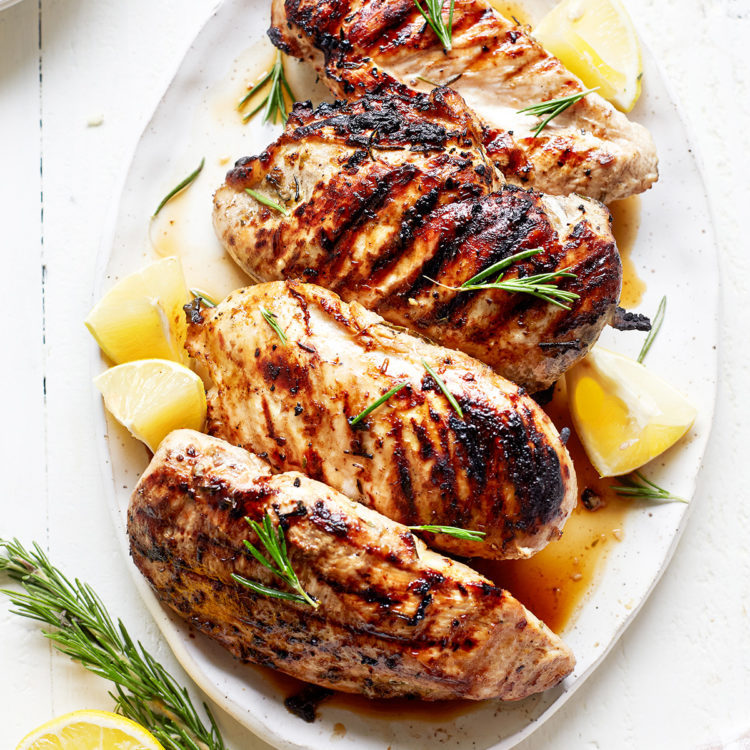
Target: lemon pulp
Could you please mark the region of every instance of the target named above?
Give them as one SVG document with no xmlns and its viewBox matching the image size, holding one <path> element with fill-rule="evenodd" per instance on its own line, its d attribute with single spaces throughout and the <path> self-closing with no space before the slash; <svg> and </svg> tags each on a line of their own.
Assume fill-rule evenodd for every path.
<svg viewBox="0 0 750 750">
<path fill-rule="evenodd" d="M 84 710 L 63 715 L 44 724 L 25 737 L 15 750 L 164 750 L 161 744 L 145 729 L 131 720 L 117 714 L 93 710 Z"/>
<path fill-rule="evenodd" d="M 95 378 L 94 382 L 102 394 L 107 408 L 114 417 L 130 431 L 133 436 L 142 441 L 154 452 L 162 439 L 173 430 L 183 428 L 202 430 L 206 415 L 206 399 L 204 386 L 201 378 L 188 368 L 169 360 L 150 359 L 130 362 L 111 368 Z"/>
<path fill-rule="evenodd" d="M 85 324 L 107 356 L 116 364 L 147 358 L 170 359 L 185 364 L 189 361 L 184 346 L 186 335 L 186 324 L 183 306 L 190 300 L 180 260 L 174 256 L 153 263 L 145 268 L 122 279 L 100 300 L 87 317 Z"/>
<path fill-rule="evenodd" d="M 548 13 L 534 30 L 533 35 L 545 48 L 554 55 L 589 88 L 599 87 L 598 93 L 625 113 L 631 111 L 640 96 L 642 71 L 642 59 L 638 38 L 628 13 L 618 0 L 563 0 Z"/>
<path fill-rule="evenodd" d="M 601 476 L 616 476 L 626 474 L 642 466 L 671 447 L 688 431 L 696 416 L 696 410 L 676 389 L 636 361 L 595 346 L 586 358 L 572 368 L 566 375 L 570 411 L 577 433 L 590 460 Z"/>
</svg>

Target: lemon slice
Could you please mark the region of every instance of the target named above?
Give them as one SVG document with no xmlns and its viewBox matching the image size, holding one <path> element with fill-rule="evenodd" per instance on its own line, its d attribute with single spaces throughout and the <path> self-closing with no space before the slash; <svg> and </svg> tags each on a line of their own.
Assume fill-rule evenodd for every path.
<svg viewBox="0 0 750 750">
<path fill-rule="evenodd" d="M 668 449 L 688 431 L 696 416 L 696 409 L 671 385 L 634 360 L 595 346 L 587 356 L 566 374 L 569 408 L 577 433 L 592 464 L 602 477 L 623 475 L 637 469 Z"/>
<path fill-rule="evenodd" d="M 162 745 L 145 729 L 132 721 L 117 714 L 95 710 L 83 710 L 63 715 L 44 724 L 26 736 L 18 745 L 16 750 L 163 750 Z"/>
<path fill-rule="evenodd" d="M 120 280 L 97 304 L 86 319 L 85 324 L 107 356 L 117 364 L 144 358 L 164 358 L 187 364 L 188 358 L 184 345 L 186 334 L 186 324 L 183 306 L 190 301 L 180 260 L 174 256 L 153 263 L 142 270 Z"/>
<path fill-rule="evenodd" d="M 106 407 L 116 419 L 128 429 L 134 437 L 144 442 L 154 452 L 162 439 L 173 430 L 183 428 L 202 430 L 206 415 L 206 399 L 204 386 L 201 378 L 188 368 L 168 360 L 150 359 L 130 362 L 111 368 L 94 379 L 95 384 L 103 395 Z"/>
<path fill-rule="evenodd" d="M 642 59 L 638 38 L 629 15 L 618 0 L 563 0 L 546 15 L 533 32 L 537 40 L 558 59 L 589 88 L 599 87 L 598 93 L 625 113 L 631 111 L 641 94 Z"/>
</svg>

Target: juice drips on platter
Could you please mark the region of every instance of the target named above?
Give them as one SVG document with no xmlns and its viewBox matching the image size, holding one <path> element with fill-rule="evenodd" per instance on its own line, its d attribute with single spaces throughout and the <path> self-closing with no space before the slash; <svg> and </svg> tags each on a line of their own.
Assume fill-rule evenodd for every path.
<svg viewBox="0 0 750 750">
<path fill-rule="evenodd" d="M 248 100 L 240 113 L 237 108 L 239 102 L 263 77 L 273 66 L 276 56 L 276 48 L 265 38 L 258 43 L 251 46 L 238 57 L 231 73 L 221 90 L 212 97 L 212 109 L 214 114 L 219 119 L 226 116 L 241 121 L 242 113 L 250 113 L 261 104 L 267 92 L 263 86 Z M 257 116 L 262 118 L 262 111 Z"/>
<path fill-rule="evenodd" d="M 531 18 L 528 12 L 522 5 L 511 0 L 489 0 L 490 5 L 501 15 L 510 20 L 514 19 L 523 25 L 531 25 Z"/>
<path fill-rule="evenodd" d="M 621 256 L 623 268 L 623 284 L 620 305 L 627 310 L 639 306 L 647 285 L 639 275 L 631 256 L 640 224 L 641 198 L 637 195 L 629 198 L 611 203 L 608 207 L 613 217 L 613 231 Z"/>
<path fill-rule="evenodd" d="M 624 535 L 623 526 L 630 504 L 626 499 L 616 496 L 610 487 L 614 482 L 610 479 L 601 479 L 589 461 L 575 433 L 571 432 L 567 446 L 577 471 L 579 503 L 566 524 L 561 538 L 548 544 L 543 550 L 528 560 L 494 561 L 473 561 L 472 566 L 511 593 L 555 632 L 562 634 L 585 597 L 593 590 L 600 570 L 608 552 Z M 544 408 L 559 429 L 572 426 L 563 389 L 559 386 L 552 402 Z M 580 499 L 585 490 L 589 504 L 598 506 L 597 510 L 588 510 Z"/>
</svg>

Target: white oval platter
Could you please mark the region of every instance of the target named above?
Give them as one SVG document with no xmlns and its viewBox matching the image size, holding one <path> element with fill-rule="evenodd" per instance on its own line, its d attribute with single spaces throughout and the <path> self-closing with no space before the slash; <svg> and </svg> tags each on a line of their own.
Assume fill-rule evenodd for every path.
<svg viewBox="0 0 750 750">
<path fill-rule="evenodd" d="M 164 254 L 181 255 L 189 285 L 219 297 L 249 282 L 224 255 L 211 227 L 211 197 L 231 162 L 242 156 L 259 153 L 278 133 L 280 126 L 261 125 L 259 116 L 245 126 L 233 106 L 246 84 L 258 78 L 259 63 L 271 61 L 272 49 L 264 41 L 269 15 L 269 0 L 225 0 L 211 15 L 186 54 L 137 145 L 103 239 L 97 275 L 96 299 L 118 279 Z M 178 660 L 208 696 L 259 737 L 277 748 L 329 748 L 333 741 L 340 750 L 424 750 L 437 746 L 459 750 L 499 750 L 513 747 L 559 708 L 602 660 L 643 604 L 671 557 L 690 511 L 681 502 L 658 505 L 635 504 L 627 519 L 624 540 L 611 551 L 598 582 L 562 635 L 577 655 L 576 671 L 554 690 L 512 705 L 492 701 L 470 706 L 459 716 L 397 719 L 323 703 L 316 723 L 306 724 L 285 710 L 282 690 L 261 669 L 239 663 L 206 637 L 194 636 L 184 623 L 163 608 L 133 566 L 135 583 Z M 691 497 L 709 434 L 714 405 L 717 367 L 718 273 L 709 212 L 703 184 L 676 105 L 654 61 L 645 54 L 644 94 L 631 116 L 651 129 L 659 149 L 661 181 L 641 198 L 641 226 L 631 257 L 649 286 L 640 309 L 652 315 L 662 294 L 669 295 L 668 316 L 648 359 L 648 366 L 681 389 L 700 410 L 688 437 L 649 467 L 649 477 L 683 497 Z M 109 419 L 101 408 L 97 425 L 108 494 L 122 550 L 127 554 L 125 522 L 129 496 L 148 460 L 145 449 Z M 197 181 L 150 223 L 149 218 L 162 197 L 206 156 L 206 166 Z M 607 331 L 601 342 L 630 356 L 637 355 L 643 336 Z M 292 62 L 290 76 L 297 95 L 315 98 L 322 90 L 301 67 Z M 551 0 L 529 0 L 525 5 L 534 20 L 552 6 Z M 92 345 L 93 371 L 100 372 L 106 365 Z"/>
</svg>

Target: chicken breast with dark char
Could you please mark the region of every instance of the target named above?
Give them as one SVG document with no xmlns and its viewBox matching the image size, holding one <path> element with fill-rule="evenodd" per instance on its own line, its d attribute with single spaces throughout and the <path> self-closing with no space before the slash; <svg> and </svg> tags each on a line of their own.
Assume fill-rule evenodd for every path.
<svg viewBox="0 0 750 750">
<path fill-rule="evenodd" d="M 432 552 L 406 528 L 298 473 L 272 474 L 268 464 L 243 450 L 195 431 L 172 432 L 162 443 L 132 496 L 127 516 L 132 558 L 160 599 L 196 628 L 222 644 L 238 659 L 270 667 L 318 685 L 380 698 L 407 696 L 430 700 L 455 698 L 516 700 L 556 685 L 575 666 L 571 652 L 560 639 L 510 595 L 468 567 Z M 244 517 L 261 522 L 266 515 L 285 536 L 289 560 L 303 588 L 319 606 L 257 594 L 234 579 L 233 575 L 285 592 L 287 586 L 254 559 L 242 543 L 261 544 Z"/>
<path fill-rule="evenodd" d="M 649 132 L 593 92 L 555 118 L 538 136 L 533 135 L 539 119 L 517 112 L 527 106 L 584 92 L 584 84 L 530 36 L 528 29 L 499 15 L 486 0 L 455 0 L 452 28 L 452 49 L 446 52 L 412 0 L 273 0 L 270 38 L 281 50 L 311 62 L 336 96 L 354 99 L 368 92 L 427 91 L 434 85 L 448 84 L 457 90 L 485 123 L 484 139 L 488 150 L 509 181 L 561 196 L 576 193 L 607 202 L 645 191 L 658 179 L 656 148 Z"/>
<path fill-rule="evenodd" d="M 296 104 L 283 135 L 259 156 L 240 160 L 214 198 L 214 225 L 225 248 L 253 278 L 264 281 L 297 277 L 331 289 L 347 301 L 356 301 L 395 323 L 480 359 L 511 380 L 534 392 L 549 386 L 584 355 L 613 316 L 619 298 L 622 272 L 619 256 L 610 227 L 610 214 L 601 204 L 575 196 L 553 197 L 506 185 L 484 149 L 476 119 L 456 92 L 443 87 L 427 95 L 366 96 L 355 102 L 319 106 Z M 459 287 L 480 272 L 525 250 L 539 252 L 509 265 L 502 278 L 507 282 L 541 274 L 552 274 L 548 282 L 576 296 L 554 303 L 538 296 L 501 289 L 466 291 Z M 278 210 L 259 202 L 248 189 L 279 205 Z M 553 277 L 563 271 L 575 276 Z"/>
<path fill-rule="evenodd" d="M 214 435 L 261 455 L 277 471 L 298 470 L 405 525 L 439 524 L 486 532 L 484 542 L 457 539 L 440 533 L 429 540 L 434 547 L 463 556 L 498 558 L 528 557 L 558 536 L 576 501 L 576 479 L 570 459 L 553 424 L 535 402 L 519 388 L 466 355 L 434 345 L 386 325 L 380 317 L 355 303 L 345 304 L 336 295 L 317 286 L 291 281 L 262 284 L 236 291 L 215 308 L 206 310 L 191 304 L 187 343 L 189 353 L 207 366 L 214 387 L 209 392 L 208 430 Z M 399 390 L 354 426 L 352 420 L 397 386 Z"/>
</svg>

